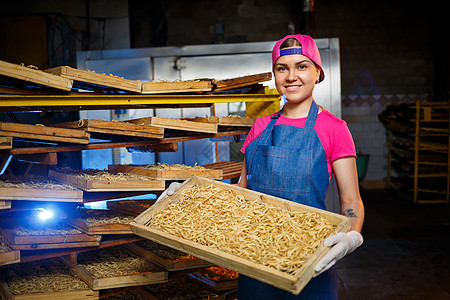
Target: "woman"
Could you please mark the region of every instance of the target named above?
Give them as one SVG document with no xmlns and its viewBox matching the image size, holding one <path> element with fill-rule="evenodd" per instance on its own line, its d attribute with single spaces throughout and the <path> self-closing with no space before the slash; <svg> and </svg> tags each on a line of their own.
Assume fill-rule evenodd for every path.
<svg viewBox="0 0 450 300">
<path fill-rule="evenodd" d="M 245 161 L 242 171 L 239 186 L 326 210 L 325 199 L 330 177 L 334 173 L 339 194 L 342 213 L 350 218 L 352 231 L 331 236 L 324 241 L 325 246 L 332 247 L 325 257 L 318 262 L 315 275 L 298 296 L 242 275 L 239 278 L 238 298 L 247 300 L 252 299 L 337 299 L 337 276 L 333 266 L 336 261 L 352 251 L 362 244 L 363 239 L 360 233 L 364 218 L 364 209 L 359 192 L 355 158 L 356 154 L 354 143 L 346 123 L 322 108 L 318 107 L 313 98 L 314 85 L 324 79 L 319 50 L 311 37 L 304 35 L 289 35 L 278 41 L 272 50 L 273 71 L 277 90 L 286 102 L 283 108 L 274 115 L 258 118 L 252 127 L 241 150 L 245 155 Z"/>
</svg>

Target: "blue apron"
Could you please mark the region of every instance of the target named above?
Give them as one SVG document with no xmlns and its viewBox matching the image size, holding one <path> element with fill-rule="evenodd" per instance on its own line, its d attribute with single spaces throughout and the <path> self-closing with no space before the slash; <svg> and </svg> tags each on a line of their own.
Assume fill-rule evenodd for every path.
<svg viewBox="0 0 450 300">
<path fill-rule="evenodd" d="M 318 105 L 313 101 L 310 108 L 304 128 L 285 125 L 274 125 L 281 114 L 282 110 L 273 116 L 265 130 L 252 142 L 246 147 L 245 155 L 249 189 L 264 193 L 321 209 L 326 209 L 325 198 L 329 183 L 329 177 L 325 152 L 318 136 L 314 128 L 318 112 Z M 246 300 L 253 299 L 257 300 L 268 299 L 272 300 L 291 299 L 337 299 L 337 271 L 333 268 L 312 279 L 298 295 L 288 292 L 243 275 L 239 274 L 238 299 Z"/>
</svg>

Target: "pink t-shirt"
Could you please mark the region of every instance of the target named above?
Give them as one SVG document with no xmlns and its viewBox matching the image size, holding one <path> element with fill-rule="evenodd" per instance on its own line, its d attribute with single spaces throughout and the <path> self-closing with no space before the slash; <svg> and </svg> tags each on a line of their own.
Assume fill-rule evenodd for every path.
<svg viewBox="0 0 450 300">
<path fill-rule="evenodd" d="M 326 110 L 324 110 L 318 114 L 314 128 L 316 131 L 324 149 L 327 159 L 327 164 L 329 175 L 330 177 L 333 173 L 331 163 L 337 159 L 345 157 L 356 157 L 356 153 L 354 141 L 345 121 L 338 118 Z M 247 146 L 261 134 L 269 123 L 272 115 L 257 118 L 248 134 L 241 150 L 244 154 Z M 306 121 L 306 117 L 304 118 L 293 119 L 280 115 L 275 125 L 289 125 L 297 127 L 304 127 Z"/>
</svg>

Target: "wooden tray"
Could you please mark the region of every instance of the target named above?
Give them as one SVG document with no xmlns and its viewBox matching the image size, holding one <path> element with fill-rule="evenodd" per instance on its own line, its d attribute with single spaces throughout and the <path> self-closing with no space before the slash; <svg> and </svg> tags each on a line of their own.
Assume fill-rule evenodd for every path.
<svg viewBox="0 0 450 300">
<path fill-rule="evenodd" d="M 153 199 L 149 200 L 123 200 L 111 201 L 107 201 L 107 207 L 109 210 L 126 213 L 130 215 L 136 216 L 140 214 L 150 207 L 152 205 L 155 203 L 156 199 Z"/>
<path fill-rule="evenodd" d="M 15 263 L 20 262 L 20 251 L 16 250 L 14 250 L 4 241 L 4 237 L 0 234 L 0 246 L 2 246 L 2 250 L 4 247 L 6 251 L 0 252 L 0 266 L 8 264 L 12 264 Z"/>
<path fill-rule="evenodd" d="M 219 265 L 288 291 L 294 294 L 298 294 L 311 278 L 314 274 L 314 267 L 318 260 L 328 252 L 329 248 L 321 244 L 300 269 L 293 274 L 282 272 L 270 267 L 255 263 L 249 260 L 214 249 L 161 231 L 145 225 L 152 217 L 152 215 L 163 209 L 181 197 L 184 190 L 188 187 L 195 185 L 209 186 L 211 185 L 221 188 L 231 190 L 238 194 L 243 195 L 245 199 L 263 202 L 276 206 L 281 207 L 294 211 L 308 211 L 317 213 L 329 220 L 331 224 L 335 225 L 338 232 L 343 231 L 348 231 L 350 227 L 350 223 L 348 218 L 337 214 L 315 208 L 295 203 L 294 202 L 260 193 L 221 182 L 195 176 L 193 176 L 182 184 L 172 196 L 166 196 L 159 202 L 137 217 L 130 225 L 134 233 L 143 237 L 178 250 L 185 252 L 217 265 Z"/>
<path fill-rule="evenodd" d="M 0 74 L 5 76 L 14 78 L 29 82 L 51 87 L 66 91 L 70 91 L 72 88 L 72 80 L 58 76 L 23 66 L 10 63 L 2 61 L 0 61 Z"/>
<path fill-rule="evenodd" d="M 63 128 L 81 129 L 87 132 L 114 135 L 126 136 L 146 138 L 162 139 L 164 136 L 164 128 L 159 127 L 155 126 L 132 124 L 125 122 L 106 121 L 102 120 L 84 119 L 80 119 L 82 120 L 63 123 L 53 124 L 52 126 Z"/>
<path fill-rule="evenodd" d="M 134 124 L 148 125 L 170 129 L 177 130 L 194 132 L 211 133 L 218 133 L 218 128 L 217 124 L 209 123 L 202 123 L 181 119 L 175 119 L 156 117 L 146 117 L 142 118 L 125 121 L 126 122 Z"/>
<path fill-rule="evenodd" d="M 13 145 L 12 139 L 13 138 L 9 136 L 3 137 L 5 136 L 1 136 L 0 139 L 0 149 L 11 149 Z"/>
<path fill-rule="evenodd" d="M 264 73 L 249 75 L 233 78 L 216 81 L 214 91 L 220 91 L 232 89 L 257 84 L 261 82 L 268 81 L 272 79 L 272 74 L 271 72 L 268 72 Z"/>
<path fill-rule="evenodd" d="M 100 220 L 106 218 L 123 217 L 125 214 L 106 210 L 83 210 L 83 212 L 80 212 L 74 216 L 70 216 L 64 220 L 72 226 L 76 228 L 89 235 L 104 234 L 131 234 L 133 233 L 128 223 L 101 223 L 99 222 L 95 223 L 96 219 Z M 89 222 L 87 218 L 93 218 L 92 221 L 94 222 Z"/>
<path fill-rule="evenodd" d="M 169 271 L 174 271 L 187 270 L 191 269 L 208 267 L 213 264 L 197 258 L 193 259 L 188 259 L 172 260 L 159 254 L 154 250 L 163 250 L 167 247 L 148 240 L 131 243 L 123 246 L 132 252 L 153 262 L 160 266 Z M 187 255 L 185 253 L 179 252 L 180 257 Z M 149 248 L 147 243 L 151 243 L 155 244 Z M 173 252 L 178 251 L 168 248 Z"/>
<path fill-rule="evenodd" d="M 187 180 L 190 176 L 195 175 L 218 180 L 222 180 L 222 170 L 214 170 L 210 169 L 206 170 L 159 170 L 146 168 L 145 165 L 108 165 L 108 170 L 112 172 L 119 172 L 130 173 L 148 176 L 156 179 L 157 180 Z"/>
<path fill-rule="evenodd" d="M 89 144 L 90 135 L 89 133 L 79 129 L 70 129 L 45 126 L 34 125 L 28 124 L 23 124 L 0 122 L 0 136 L 7 136 L 23 138 L 33 140 L 42 140 L 49 141 L 70 143 L 85 144 Z"/>
<path fill-rule="evenodd" d="M 60 202 L 83 202 L 83 191 L 79 190 L 66 190 L 48 189 L 26 188 L 0 187 L 0 199 L 5 200 L 16 200 L 37 201 Z"/>
<path fill-rule="evenodd" d="M 139 286 L 153 284 L 168 282 L 168 272 L 161 269 L 149 263 L 149 266 L 152 266 L 152 271 L 140 272 L 134 272 L 133 274 L 117 275 L 113 275 L 106 277 L 96 277 L 83 266 L 80 262 L 76 265 L 72 265 L 71 267 L 75 272 L 79 276 L 88 284 L 91 289 L 96 290 L 100 290 L 132 286 Z M 79 262 L 84 256 L 90 257 L 90 252 L 84 252 L 79 254 L 78 258 Z M 124 248 L 120 246 L 113 247 L 118 248 L 123 250 L 124 255 L 127 254 L 132 255 Z M 104 251 L 111 252 L 112 248 L 96 250 L 94 251 Z M 109 261 L 105 260 L 105 264 Z"/>
<path fill-rule="evenodd" d="M 99 299 L 99 292 L 88 289 L 65 291 L 59 291 L 35 293 L 14 295 L 11 290 L 6 277 L 6 281 L 0 281 L 0 293 L 4 300 L 43 300 L 54 299 L 58 300 L 75 299 Z M 6 267 L 12 269 L 12 272 L 20 276 L 24 276 L 19 273 L 15 272 L 16 268 L 23 268 L 30 271 L 36 269 L 41 269 L 42 263 L 44 262 L 30 262 L 32 263 L 19 264 Z M 48 276 L 49 278 L 47 267 L 44 266 L 42 274 L 39 274 L 33 277 L 33 281 L 41 282 L 42 286 L 48 284 Z M 58 259 L 55 258 L 46 263 L 50 263 L 56 265 L 64 264 Z M 72 275 L 74 281 L 78 281 L 81 282 L 80 279 Z M 66 274 L 71 276 L 70 272 Z M 67 273 L 69 270 L 67 267 Z M 6 271 L 5 274 L 9 274 Z M 1 271 L 7 270 L 5 269 Z"/>
<path fill-rule="evenodd" d="M 197 80 L 188 81 L 170 82 L 143 82 L 142 87 L 142 94 L 149 94 L 170 93 L 193 92 L 210 91 L 212 90 L 212 84 L 210 79 L 201 79 Z"/>
<path fill-rule="evenodd" d="M 45 72 L 60 76 L 66 78 L 76 81 L 86 82 L 88 83 L 115 88 L 121 90 L 130 91 L 140 93 L 142 88 L 142 83 L 141 81 L 125 79 L 117 76 L 97 73 L 93 71 L 85 70 L 81 70 L 73 68 L 66 66 L 60 66 L 50 69 L 46 69 Z"/>
<path fill-rule="evenodd" d="M 198 117 L 190 119 L 189 120 L 194 122 L 209 123 L 217 124 L 219 126 L 245 127 L 251 127 L 256 119 L 251 118 L 236 116 L 237 117 L 231 116 L 221 117 L 215 116 L 211 116 L 209 117 Z"/>
<path fill-rule="evenodd" d="M 239 177 L 241 174 L 243 163 L 244 162 L 233 162 L 235 161 L 228 162 L 224 161 L 220 161 L 220 162 L 202 165 L 204 167 L 210 169 L 218 170 L 222 170 L 223 174 L 223 179 L 229 179 Z"/>
<path fill-rule="evenodd" d="M 144 180 L 140 181 L 124 180 L 119 181 L 115 180 L 91 180 L 83 178 L 80 178 L 70 174 L 67 174 L 52 170 L 49 170 L 49 177 L 54 179 L 74 185 L 81 189 L 85 191 L 92 192 L 119 191 L 163 191 L 165 188 L 165 181 L 148 181 Z"/>
<path fill-rule="evenodd" d="M 11 207 L 11 201 L 9 200 L 0 200 L 0 210 L 3 209 L 10 209 Z"/>
<path fill-rule="evenodd" d="M 191 273 L 186 276 L 188 276 L 210 288 L 216 291 L 222 291 L 233 290 L 238 288 L 238 279 L 231 279 L 227 278 L 224 276 L 220 276 L 220 280 L 216 280 L 209 278 L 212 276 L 206 276 L 209 275 L 213 275 L 213 273 L 209 272 L 209 268 L 206 269 L 197 271 Z"/>
<path fill-rule="evenodd" d="M 50 229 L 61 229 L 65 227 L 61 226 L 53 228 L 49 228 L 49 234 L 31 235 L 23 235 L 17 234 L 17 231 L 26 230 L 26 228 L 21 226 L 15 226 L 7 227 L 3 224 L 0 228 L 0 233 L 11 247 L 15 250 L 30 250 L 55 249 L 85 247 L 99 246 L 101 238 L 101 236 L 88 235 L 77 230 L 78 233 L 50 233 Z M 72 227 L 67 227 L 67 229 L 75 229 Z"/>
</svg>

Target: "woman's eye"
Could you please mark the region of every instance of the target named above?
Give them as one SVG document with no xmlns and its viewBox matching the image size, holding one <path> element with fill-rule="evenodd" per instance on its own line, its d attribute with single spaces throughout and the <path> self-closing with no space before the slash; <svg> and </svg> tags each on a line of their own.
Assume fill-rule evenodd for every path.
<svg viewBox="0 0 450 300">
<path fill-rule="evenodd" d="M 281 72 L 286 70 L 286 68 L 285 67 L 281 67 L 281 66 L 277 68 L 278 69 L 276 70 Z"/>
<path fill-rule="evenodd" d="M 307 68 L 307 66 L 305 65 L 300 65 L 299 64 L 298 69 L 302 70 Z"/>
</svg>

